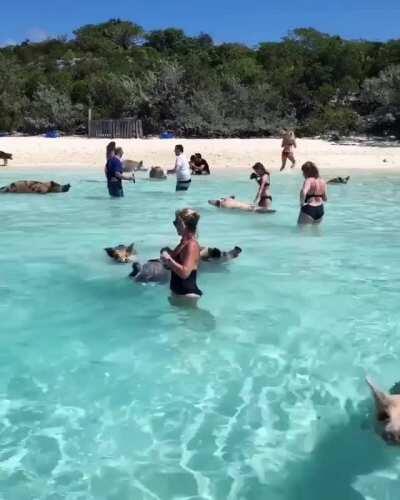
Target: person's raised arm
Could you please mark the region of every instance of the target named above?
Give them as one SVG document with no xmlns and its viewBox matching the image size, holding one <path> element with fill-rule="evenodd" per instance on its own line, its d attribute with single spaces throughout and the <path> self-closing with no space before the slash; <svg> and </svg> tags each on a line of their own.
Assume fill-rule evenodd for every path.
<svg viewBox="0 0 400 500">
<path fill-rule="evenodd" d="M 183 260 L 182 264 L 175 261 L 171 256 L 166 258 L 162 259 L 165 264 L 176 274 L 183 279 L 187 279 L 190 275 L 197 267 L 198 262 L 199 258 L 199 247 L 195 241 L 190 241 L 186 245 L 182 251 L 182 256 Z"/>
</svg>

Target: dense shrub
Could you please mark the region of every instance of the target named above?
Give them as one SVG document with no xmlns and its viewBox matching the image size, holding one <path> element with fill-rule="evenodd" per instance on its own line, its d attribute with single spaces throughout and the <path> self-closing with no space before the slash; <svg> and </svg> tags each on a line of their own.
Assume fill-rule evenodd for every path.
<svg viewBox="0 0 400 500">
<path fill-rule="evenodd" d="M 306 135 L 324 134 L 333 131 L 341 135 L 365 130 L 381 134 L 400 134 L 400 39 L 387 42 L 349 41 L 305 28 L 295 30 L 279 42 L 264 42 L 254 49 L 238 43 L 215 44 L 209 35 L 188 36 L 181 30 L 173 28 L 146 32 L 137 24 L 116 19 L 108 22 L 79 28 L 72 39 L 60 38 L 36 43 L 24 42 L 19 45 L 0 49 L 0 130 L 19 130 L 32 133 L 56 127 L 69 133 L 86 126 L 87 107 L 92 106 L 94 118 L 114 118 L 132 116 L 142 118 L 145 133 L 156 134 L 165 129 L 171 129 L 182 135 L 203 137 L 250 136 L 266 136 L 279 133 L 283 127 L 292 127 Z"/>
</svg>

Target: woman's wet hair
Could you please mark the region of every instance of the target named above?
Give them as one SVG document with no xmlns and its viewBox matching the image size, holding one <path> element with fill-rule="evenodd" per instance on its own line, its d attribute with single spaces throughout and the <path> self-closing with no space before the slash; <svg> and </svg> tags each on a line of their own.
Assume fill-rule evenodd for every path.
<svg viewBox="0 0 400 500">
<path fill-rule="evenodd" d="M 197 229 L 197 225 L 200 218 L 200 216 L 195 210 L 188 208 L 187 208 L 180 210 L 176 211 L 176 217 L 179 217 L 183 222 L 185 226 L 190 232 L 195 233 Z"/>
<path fill-rule="evenodd" d="M 269 175 L 269 173 L 262 163 L 258 162 L 256 163 L 255 163 L 253 167 L 252 167 L 255 172 L 260 174 L 261 175 L 265 175 L 265 174 Z"/>
<path fill-rule="evenodd" d="M 315 178 L 319 178 L 319 171 L 314 162 L 308 161 L 302 165 L 301 169 L 303 173 L 305 178 L 309 178 L 311 177 Z"/>
</svg>

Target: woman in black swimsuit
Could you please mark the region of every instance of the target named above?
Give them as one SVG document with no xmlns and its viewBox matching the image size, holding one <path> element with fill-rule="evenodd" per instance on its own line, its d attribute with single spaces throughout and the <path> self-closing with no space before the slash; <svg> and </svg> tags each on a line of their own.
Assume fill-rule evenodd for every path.
<svg viewBox="0 0 400 500">
<path fill-rule="evenodd" d="M 267 209 L 271 209 L 272 203 L 272 197 L 269 191 L 270 183 L 270 174 L 262 164 L 258 162 L 252 167 L 255 172 L 251 174 L 250 179 L 255 179 L 259 185 L 259 186 L 254 202 L 255 205 L 258 201 L 258 207 Z"/>
<path fill-rule="evenodd" d="M 192 303 L 196 303 L 202 294 L 201 290 L 197 287 L 197 271 L 200 259 L 200 247 L 196 237 L 197 227 L 198 221 L 200 217 L 198 213 L 191 209 L 187 208 L 176 212 L 175 220 L 173 222 L 177 232 L 182 238 L 180 244 L 171 252 L 163 252 L 161 259 L 164 264 L 171 270 L 171 276 L 170 287 L 172 294 L 175 303 L 179 302 Z"/>
<path fill-rule="evenodd" d="M 303 186 L 300 192 L 300 213 L 298 219 L 298 225 L 311 224 L 317 224 L 322 221 L 324 214 L 324 206 L 323 202 L 327 202 L 327 191 L 326 182 L 321 178 L 320 178 L 318 169 L 313 162 L 307 162 L 301 167 L 305 180 Z"/>
</svg>

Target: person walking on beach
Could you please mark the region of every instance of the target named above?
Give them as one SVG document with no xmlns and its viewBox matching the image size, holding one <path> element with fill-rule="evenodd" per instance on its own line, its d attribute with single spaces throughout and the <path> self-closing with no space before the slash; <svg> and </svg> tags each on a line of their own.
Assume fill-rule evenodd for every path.
<svg viewBox="0 0 400 500">
<path fill-rule="evenodd" d="M 327 200 L 327 186 L 325 181 L 321 178 L 320 178 L 318 169 L 313 162 L 306 162 L 301 168 L 305 179 L 300 194 L 300 213 L 298 219 L 298 225 L 311 224 L 317 224 L 322 221 L 324 214 L 324 206 L 323 202 Z"/>
<path fill-rule="evenodd" d="M 168 171 L 168 173 L 175 173 L 177 181 L 176 186 L 176 191 L 186 191 L 189 189 L 191 182 L 191 172 L 189 163 L 184 153 L 184 149 L 182 145 L 176 145 L 174 150 L 176 157 L 174 169 Z"/>
<path fill-rule="evenodd" d="M 254 202 L 254 204 L 261 208 L 264 208 L 270 210 L 272 206 L 272 197 L 269 191 L 270 183 L 270 173 L 266 169 L 262 163 L 258 162 L 253 166 L 254 172 L 251 174 L 250 179 L 255 179 L 259 186 Z"/>
<path fill-rule="evenodd" d="M 189 208 L 185 208 L 176 212 L 173 223 L 178 234 L 181 238 L 179 245 L 172 251 L 163 251 L 161 255 L 161 260 L 163 264 L 171 270 L 170 288 L 172 293 L 171 302 L 176 305 L 180 304 L 195 305 L 203 292 L 197 287 L 197 271 L 200 260 L 200 246 L 197 240 L 197 227 L 200 216 L 197 212 Z"/>
<path fill-rule="evenodd" d="M 107 161 L 106 168 L 106 173 L 108 189 L 109 193 L 111 197 L 123 197 L 124 195 L 122 185 L 122 180 L 127 180 L 135 182 L 134 174 L 128 175 L 123 175 L 123 166 L 121 160 L 123 153 L 122 148 L 115 148 L 115 154 Z"/>
<path fill-rule="evenodd" d="M 286 165 L 288 159 L 292 162 L 291 168 L 295 168 L 296 161 L 294 155 L 293 148 L 297 148 L 297 145 L 295 135 L 293 131 L 285 131 L 282 138 L 282 145 L 281 143 L 282 151 L 282 163 L 280 171 L 283 171 Z"/>
</svg>

